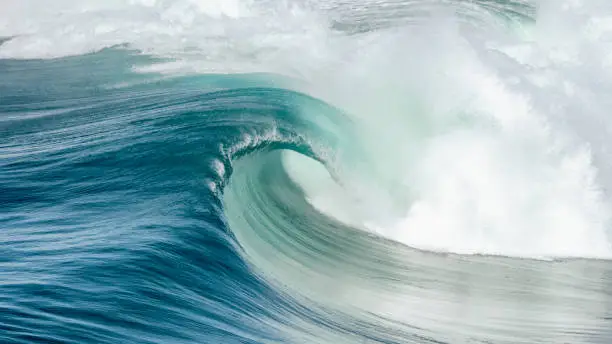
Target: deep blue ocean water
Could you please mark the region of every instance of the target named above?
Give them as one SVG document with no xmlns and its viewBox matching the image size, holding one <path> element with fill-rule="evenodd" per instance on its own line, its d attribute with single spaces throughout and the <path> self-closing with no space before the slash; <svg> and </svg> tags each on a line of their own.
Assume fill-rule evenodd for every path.
<svg viewBox="0 0 612 344">
<path fill-rule="evenodd" d="M 22 61 L 0 60 L 0 172 L 0 329 L 2 343 L 258 343 L 264 340 L 281 340 L 263 324 L 268 317 L 282 322 L 283 299 L 251 273 L 237 253 L 237 245 L 224 219 L 219 190 L 227 180 L 227 175 L 219 175 L 213 163 L 214 159 L 231 166 L 222 149 L 236 143 L 244 130 L 257 130 L 271 124 L 278 112 L 289 113 L 288 104 L 266 102 L 265 92 L 277 92 L 280 98 L 288 95 L 266 88 L 265 83 L 246 78 L 217 76 L 149 81 L 154 76 L 133 74 L 129 68 L 140 58 L 120 50 L 106 50 L 97 54 L 64 59 Z M 251 114 L 254 122 L 246 126 L 236 120 Z M 233 84 L 251 88 L 247 91 L 226 89 Z"/>
</svg>

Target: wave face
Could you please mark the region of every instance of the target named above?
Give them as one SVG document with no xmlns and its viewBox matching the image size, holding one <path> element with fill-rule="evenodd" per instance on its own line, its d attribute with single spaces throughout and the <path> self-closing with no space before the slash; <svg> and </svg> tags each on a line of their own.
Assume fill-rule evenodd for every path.
<svg viewBox="0 0 612 344">
<path fill-rule="evenodd" d="M 0 17 L 0 343 L 609 343 L 612 339 L 612 297 L 607 287 L 612 283 L 612 197 L 612 166 L 609 149 L 610 120 L 612 5 L 608 1 L 314 0 L 167 0 L 55 1 L 44 6 L 33 0 L 4 1 Z"/>
</svg>

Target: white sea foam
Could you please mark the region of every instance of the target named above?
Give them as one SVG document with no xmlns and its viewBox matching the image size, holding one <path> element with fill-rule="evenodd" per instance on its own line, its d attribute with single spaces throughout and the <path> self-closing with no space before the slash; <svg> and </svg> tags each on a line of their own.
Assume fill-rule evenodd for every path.
<svg viewBox="0 0 612 344">
<path fill-rule="evenodd" d="M 353 224 L 357 218 L 364 228 L 414 247 L 462 253 L 484 253 L 531 257 L 560 256 L 610 257 L 610 248 L 612 168 L 610 152 L 612 72 L 612 5 L 607 1 L 538 1 L 535 22 L 509 25 L 471 2 L 456 2 L 455 8 L 441 1 L 395 1 L 391 7 L 375 2 L 180 0 L 56 1 L 42 4 L 36 0 L 3 1 L 0 17 L 0 36 L 14 37 L 0 46 L 0 58 L 47 58 L 81 54 L 124 43 L 144 52 L 177 58 L 175 62 L 141 69 L 170 72 L 245 71 L 274 72 L 295 76 L 305 81 L 303 89 L 348 111 L 361 126 L 361 137 L 370 171 L 347 171 L 345 188 L 320 187 L 329 177 L 325 174 L 302 176 L 302 169 L 290 166 L 290 172 L 303 186 L 314 206 Z M 457 12 L 480 18 L 470 27 Z M 425 8 L 429 15 L 410 16 Z"/>
</svg>

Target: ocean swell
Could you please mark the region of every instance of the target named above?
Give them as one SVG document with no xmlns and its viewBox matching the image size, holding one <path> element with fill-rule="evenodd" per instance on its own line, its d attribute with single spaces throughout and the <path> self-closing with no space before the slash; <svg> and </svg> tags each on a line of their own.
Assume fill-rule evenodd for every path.
<svg viewBox="0 0 612 344">
<path fill-rule="evenodd" d="M 6 1 L 0 20 L 0 84 L 0 340 L 17 343 L 279 343 L 607 343 L 612 338 L 610 284 L 612 163 L 607 149 L 612 122 L 609 118 L 611 5 L 605 1 L 315 1 L 86 0 L 54 2 L 45 7 L 33 1 Z"/>
</svg>

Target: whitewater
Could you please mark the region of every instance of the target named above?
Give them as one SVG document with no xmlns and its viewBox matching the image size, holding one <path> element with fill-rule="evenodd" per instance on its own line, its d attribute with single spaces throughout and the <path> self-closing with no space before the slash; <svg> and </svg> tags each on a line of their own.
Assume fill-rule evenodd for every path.
<svg viewBox="0 0 612 344">
<path fill-rule="evenodd" d="M 612 339 L 612 194 L 612 152 L 608 149 L 612 127 L 612 3 L 602 0 L 60 0 L 7 0 L 0 2 L 0 341 L 8 343 L 609 343 Z"/>
</svg>

